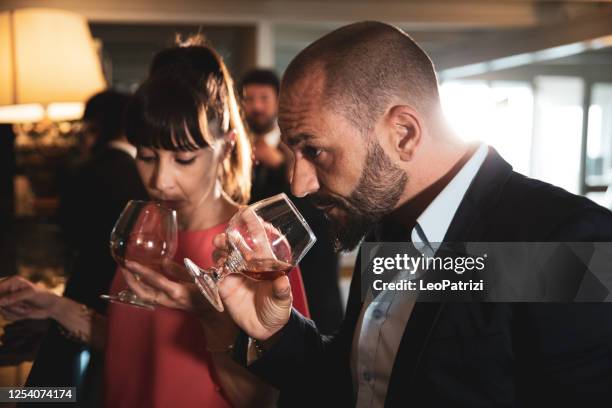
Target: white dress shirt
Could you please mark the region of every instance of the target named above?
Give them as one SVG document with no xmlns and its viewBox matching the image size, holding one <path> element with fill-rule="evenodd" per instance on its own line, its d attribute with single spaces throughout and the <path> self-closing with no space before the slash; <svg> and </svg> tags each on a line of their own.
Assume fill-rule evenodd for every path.
<svg viewBox="0 0 612 408">
<path fill-rule="evenodd" d="M 366 297 L 354 334 L 351 355 L 351 369 L 358 408 L 369 407 L 383 407 L 394 362 L 405 328 L 414 306 L 416 293 L 411 292 L 387 291 L 379 293 L 373 300 L 371 291 Z M 411 241 L 418 251 L 431 257 L 438 249 L 436 244 L 442 242 L 453 218 L 465 194 L 485 159 L 489 148 L 482 143 L 460 170 L 417 219 L 417 223 L 411 232 Z M 395 280 L 408 279 L 408 272 L 400 272 Z M 359 279 L 358 275 L 353 279 Z"/>
<path fill-rule="evenodd" d="M 275 124 L 274 128 L 272 129 L 264 135 L 262 137 L 266 144 L 271 147 L 276 148 L 280 144 L 281 140 L 281 132 L 279 127 Z"/>
</svg>

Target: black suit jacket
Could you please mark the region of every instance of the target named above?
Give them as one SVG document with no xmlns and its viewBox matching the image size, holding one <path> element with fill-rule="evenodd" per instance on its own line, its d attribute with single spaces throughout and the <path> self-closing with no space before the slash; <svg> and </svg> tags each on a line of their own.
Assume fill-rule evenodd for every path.
<svg viewBox="0 0 612 408">
<path fill-rule="evenodd" d="M 612 303 L 565 304 L 561 303 L 431 303 L 419 302 L 415 306 L 405 329 L 392 370 L 385 405 L 389 407 L 479 407 L 610 406 L 612 399 Z M 463 199 L 446 234 L 444 242 L 488 242 L 521 241 L 547 242 L 612 241 L 612 213 L 588 200 L 553 186 L 518 174 L 491 148 L 489 154 Z M 288 324 L 282 329 L 278 342 L 250 367 L 252 371 L 280 389 L 282 399 L 287 406 L 354 406 L 354 394 L 350 370 L 350 354 L 355 327 L 362 307 L 359 256 L 349 296 L 346 317 L 337 335 L 330 337 L 321 336 L 314 325 L 294 311 Z"/>
</svg>

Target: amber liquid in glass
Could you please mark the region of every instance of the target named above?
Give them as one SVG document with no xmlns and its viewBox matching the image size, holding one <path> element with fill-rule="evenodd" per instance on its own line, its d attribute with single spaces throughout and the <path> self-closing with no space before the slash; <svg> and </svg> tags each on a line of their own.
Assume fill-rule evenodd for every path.
<svg viewBox="0 0 612 408">
<path fill-rule="evenodd" d="M 276 260 L 264 259 L 266 260 L 254 260 L 247 262 L 246 267 L 241 271 L 250 278 L 257 280 L 273 280 L 288 273 L 292 268 L 291 264 Z"/>
<path fill-rule="evenodd" d="M 118 263 L 123 264 L 127 261 L 133 261 L 151 267 L 158 267 L 162 265 L 164 261 L 169 255 L 166 241 L 153 234 L 146 234 L 140 233 L 138 234 L 130 234 L 127 241 L 120 239 L 111 241 L 111 251 L 115 259 Z"/>
</svg>

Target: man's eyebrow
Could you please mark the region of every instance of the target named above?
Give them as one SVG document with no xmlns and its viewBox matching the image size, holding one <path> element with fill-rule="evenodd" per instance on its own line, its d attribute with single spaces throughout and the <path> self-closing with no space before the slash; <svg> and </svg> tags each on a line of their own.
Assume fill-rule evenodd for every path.
<svg viewBox="0 0 612 408">
<path fill-rule="evenodd" d="M 302 133 L 304 132 L 294 135 L 285 137 L 285 143 L 289 146 L 294 146 L 304 141 L 307 141 L 313 138 L 314 138 L 314 136 L 308 133 Z"/>
</svg>

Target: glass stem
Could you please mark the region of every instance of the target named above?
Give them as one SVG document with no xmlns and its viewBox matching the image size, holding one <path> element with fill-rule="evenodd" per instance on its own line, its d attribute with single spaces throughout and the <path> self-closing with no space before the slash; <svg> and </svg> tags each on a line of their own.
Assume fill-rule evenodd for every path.
<svg viewBox="0 0 612 408">
<path fill-rule="evenodd" d="M 219 267 L 213 267 L 206 270 L 201 270 L 201 272 L 210 274 L 212 280 L 216 283 L 222 279 L 223 277 L 227 275 L 228 274 L 223 272 L 226 268 L 223 266 Z"/>
<path fill-rule="evenodd" d="M 207 275 L 216 283 L 218 282 L 226 276 L 232 273 L 239 273 L 243 269 L 244 261 L 238 250 L 233 250 L 230 254 L 222 266 L 217 266 L 205 269 L 199 267 L 189 260 L 190 265 L 189 270 L 196 271 L 198 275 Z"/>
<path fill-rule="evenodd" d="M 226 276 L 233 273 L 239 273 L 243 269 L 244 261 L 239 251 L 233 249 L 228 257 L 224 263 L 221 267 L 214 267 L 207 270 L 211 274 L 214 281 L 217 282 L 224 278 Z"/>
</svg>

